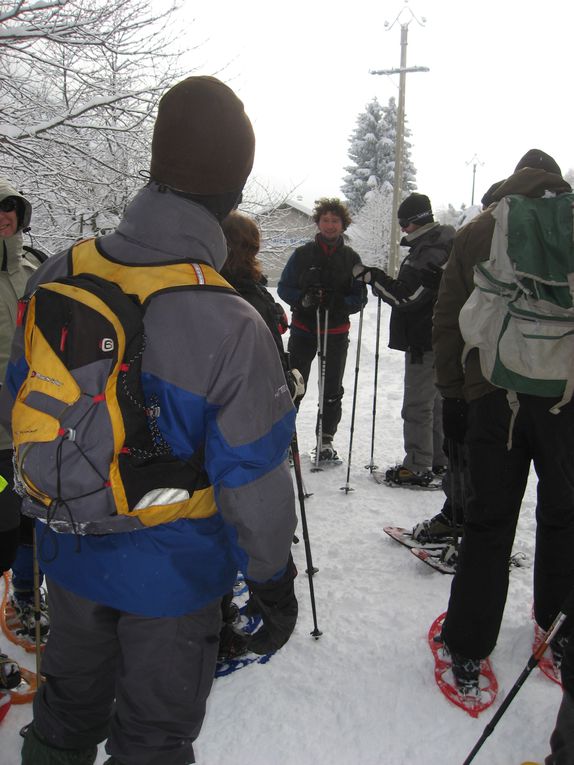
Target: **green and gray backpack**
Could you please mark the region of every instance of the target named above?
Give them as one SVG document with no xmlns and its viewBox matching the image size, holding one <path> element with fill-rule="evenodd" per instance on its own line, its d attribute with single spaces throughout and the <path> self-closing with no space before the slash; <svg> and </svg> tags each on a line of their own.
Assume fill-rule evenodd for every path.
<svg viewBox="0 0 574 765">
<path fill-rule="evenodd" d="M 549 410 L 554 413 L 571 400 L 574 390 L 574 253 L 573 220 L 574 193 L 535 198 L 513 195 L 505 196 L 492 212 L 495 222 L 489 260 L 476 264 L 474 276 L 475 289 L 460 312 L 459 323 L 465 346 L 463 361 L 470 349 L 478 347 L 483 375 L 494 385 L 512 392 L 561 399 Z"/>
</svg>

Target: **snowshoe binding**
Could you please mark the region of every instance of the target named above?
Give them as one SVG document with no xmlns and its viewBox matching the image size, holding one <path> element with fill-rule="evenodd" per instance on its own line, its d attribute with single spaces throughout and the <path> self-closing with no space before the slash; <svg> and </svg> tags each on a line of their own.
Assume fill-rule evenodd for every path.
<svg viewBox="0 0 574 765">
<path fill-rule="evenodd" d="M 379 483 L 383 483 L 392 487 L 402 487 L 411 489 L 436 490 L 442 488 L 442 478 L 435 476 L 431 470 L 421 471 L 413 471 L 402 465 L 397 466 L 387 469 L 384 474 L 377 471 L 372 472 L 373 478 Z"/>
</svg>

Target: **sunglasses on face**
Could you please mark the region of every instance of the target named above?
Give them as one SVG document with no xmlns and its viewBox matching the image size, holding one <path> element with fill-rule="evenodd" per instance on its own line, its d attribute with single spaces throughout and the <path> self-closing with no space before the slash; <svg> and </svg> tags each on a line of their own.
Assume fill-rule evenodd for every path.
<svg viewBox="0 0 574 765">
<path fill-rule="evenodd" d="M 401 228 L 405 228 L 408 227 L 411 222 L 409 219 L 399 219 L 399 225 Z"/>
<path fill-rule="evenodd" d="M 17 199 L 14 197 L 8 197 L 0 201 L 0 211 L 5 212 L 11 212 L 17 210 Z"/>
</svg>

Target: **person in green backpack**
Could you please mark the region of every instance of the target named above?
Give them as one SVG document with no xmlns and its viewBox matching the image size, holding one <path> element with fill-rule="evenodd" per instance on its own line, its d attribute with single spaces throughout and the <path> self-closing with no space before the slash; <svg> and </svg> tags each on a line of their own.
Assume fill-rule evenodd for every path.
<svg viewBox="0 0 574 765">
<path fill-rule="evenodd" d="M 534 566 L 534 618 L 545 632 L 553 621 L 574 583 L 574 402 L 565 403 L 556 414 L 550 410 L 562 399 L 510 391 L 489 382 L 477 347 L 470 349 L 462 365 L 465 342 L 459 321 L 461 311 L 474 291 L 474 266 L 490 259 L 493 236 L 498 232 L 494 211 L 512 195 L 531 200 L 558 197 L 571 191 L 555 159 L 539 149 L 531 149 L 521 158 L 512 174 L 492 193 L 492 205 L 455 234 L 453 249 L 441 280 L 433 318 L 433 341 L 437 386 L 443 397 L 443 428 L 445 437 L 463 445 L 470 476 L 462 542 L 442 634 L 443 642 L 451 654 L 455 679 L 461 693 L 477 693 L 481 663 L 495 647 L 503 615 L 509 580 L 509 561 L 522 502 L 532 462 L 538 478 L 536 517 L 536 552 Z M 565 639 L 560 633 L 551 646 L 556 664 L 560 664 Z M 568 226 L 572 240 L 572 217 Z M 547 373 L 552 377 L 551 361 Z"/>
</svg>

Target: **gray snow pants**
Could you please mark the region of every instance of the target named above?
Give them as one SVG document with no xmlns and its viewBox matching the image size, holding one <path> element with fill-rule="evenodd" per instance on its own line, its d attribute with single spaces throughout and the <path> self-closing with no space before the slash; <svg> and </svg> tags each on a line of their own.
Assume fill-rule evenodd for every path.
<svg viewBox="0 0 574 765">
<path fill-rule="evenodd" d="M 50 745 L 70 749 L 80 749 L 95 745 L 108 738 L 106 749 L 121 765 L 188 765 L 195 762 L 192 742 L 197 738 L 204 718 L 206 702 L 213 680 L 217 655 L 221 616 L 219 598 L 198 612 L 180 617 L 152 618 L 133 615 L 81 598 L 49 580 L 51 630 L 42 663 L 42 673 L 47 677 L 34 700 L 34 725 L 40 736 Z"/>
<path fill-rule="evenodd" d="M 447 459 L 443 451 L 442 412 L 442 400 L 434 381 L 434 352 L 425 352 L 414 361 L 411 352 L 405 352 L 404 392 L 402 409 L 404 445 L 406 455 L 403 461 L 403 465 L 413 471 L 425 471 L 436 465 L 446 466 Z"/>
</svg>

